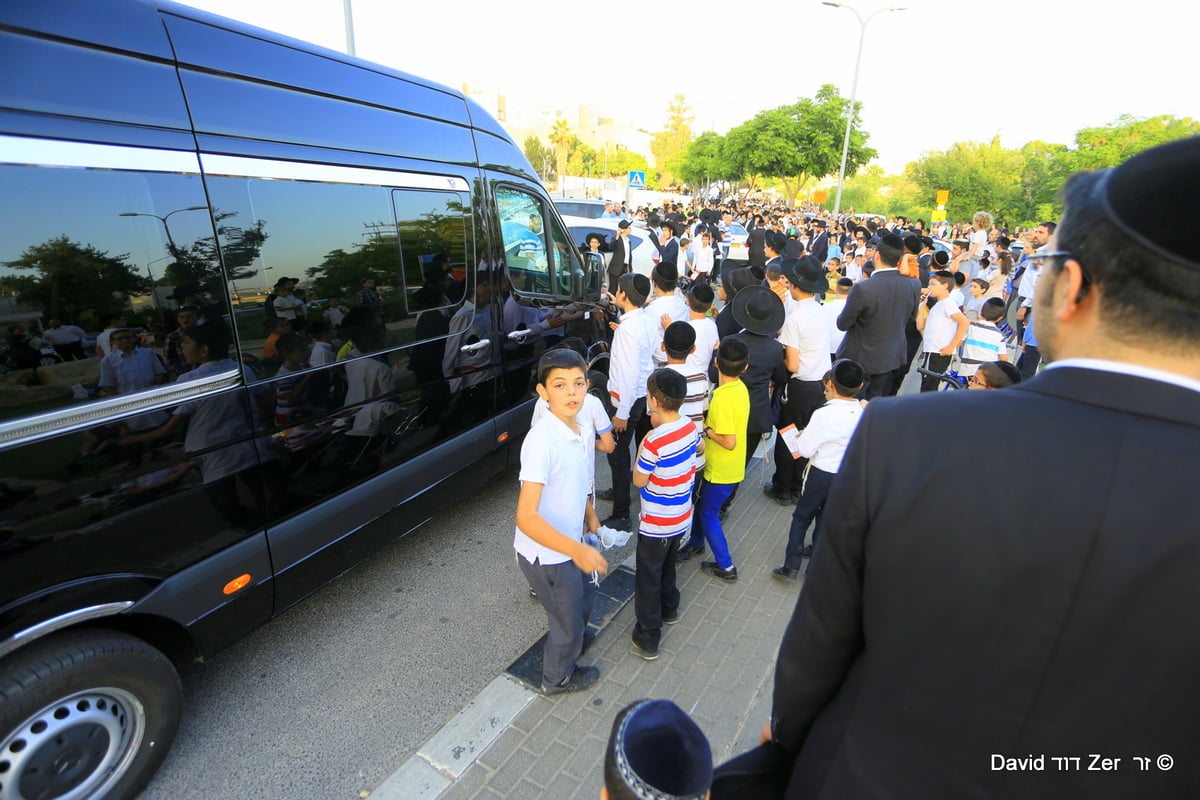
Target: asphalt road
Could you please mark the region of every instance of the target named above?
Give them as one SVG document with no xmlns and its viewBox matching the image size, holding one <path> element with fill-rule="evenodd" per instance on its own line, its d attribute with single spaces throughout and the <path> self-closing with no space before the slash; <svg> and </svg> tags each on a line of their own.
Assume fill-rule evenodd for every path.
<svg viewBox="0 0 1200 800">
<path fill-rule="evenodd" d="M 142 800 L 242 799 L 350 800 L 377 786 L 413 752 L 545 632 L 546 619 L 515 564 L 512 543 L 518 472 L 513 468 L 464 501 L 222 653 L 184 673 L 185 717 L 174 746 Z M 605 461 L 598 459 L 598 485 L 609 485 Z M 626 554 L 608 555 L 615 568 Z"/>
</svg>

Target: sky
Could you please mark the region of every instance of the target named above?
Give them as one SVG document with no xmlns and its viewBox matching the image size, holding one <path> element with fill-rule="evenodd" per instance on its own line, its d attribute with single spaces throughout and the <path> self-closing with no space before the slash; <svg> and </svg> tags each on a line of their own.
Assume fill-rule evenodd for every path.
<svg viewBox="0 0 1200 800">
<path fill-rule="evenodd" d="M 725 132 L 760 111 L 813 96 L 823 83 L 833 83 L 849 97 L 861 28 L 852 10 L 825 6 L 817 0 L 760 0 L 752 4 L 705 0 L 648 7 L 626 2 L 584 3 L 544 0 L 428 2 L 409 0 L 351 0 L 357 56 L 457 88 L 466 81 L 504 93 L 513 109 L 529 98 L 562 98 L 565 108 L 581 103 L 632 115 L 638 126 L 652 132 L 663 129 L 670 98 L 681 92 L 693 110 L 693 130 Z M 1194 88 L 1193 32 L 1200 29 L 1200 4 L 1187 0 L 1148 0 L 1120 5 L 1036 0 L 896 0 L 906 10 L 880 12 L 866 29 L 857 95 L 878 163 L 892 173 L 926 152 L 944 150 L 959 141 L 987 142 L 998 134 L 1004 147 L 1019 147 L 1032 140 L 1072 144 L 1076 130 L 1109 124 L 1122 114 L 1147 117 L 1165 114 L 1200 119 L 1200 94 Z M 185 4 L 337 50 L 346 51 L 344 0 L 185 0 Z M 849 3 L 865 18 L 884 6 L 870 2 Z M 669 8 L 675 21 L 658 12 Z"/>
</svg>

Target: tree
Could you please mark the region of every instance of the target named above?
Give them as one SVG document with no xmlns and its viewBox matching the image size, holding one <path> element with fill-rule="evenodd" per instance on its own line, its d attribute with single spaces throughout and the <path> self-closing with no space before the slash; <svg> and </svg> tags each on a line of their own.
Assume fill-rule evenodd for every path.
<svg viewBox="0 0 1200 800">
<path fill-rule="evenodd" d="M 692 138 L 691 124 L 694 120 L 684 95 L 677 93 L 667 107 L 667 121 L 665 129 L 652 137 L 650 146 L 662 184 L 671 185 L 679 181 L 680 160 Z"/>
<path fill-rule="evenodd" d="M 1075 149 L 1060 154 L 1060 162 L 1069 174 L 1081 170 L 1091 170 L 1113 167 L 1142 151 L 1170 141 L 1200 134 L 1200 123 L 1190 118 L 1177 119 L 1169 114 L 1144 119 L 1122 114 L 1113 124 L 1102 127 L 1080 129 L 1075 136 Z"/>
<path fill-rule="evenodd" d="M 555 123 L 549 139 L 554 148 L 556 163 L 556 172 L 561 190 L 563 178 L 566 174 L 566 169 L 572 143 L 575 138 L 567 121 L 562 118 L 558 118 Z"/>
<path fill-rule="evenodd" d="M 247 268 L 257 259 L 268 236 L 264 231 L 265 222 L 259 219 L 247 229 L 228 223 L 237 213 L 214 210 L 218 236 L 203 237 L 186 246 L 168 244 L 168 250 L 175 261 L 165 269 L 162 283 L 219 296 L 226 294 L 225 282 L 249 279 L 259 271 Z"/>
<path fill-rule="evenodd" d="M 1013 220 L 1023 218 L 1021 210 L 1021 178 L 1026 163 L 1021 152 L 1003 148 L 997 135 L 989 144 L 971 143 L 956 143 L 949 151 L 929 153 L 910 166 L 912 177 L 924 193 L 932 209 L 937 190 L 950 190 L 947 214 L 950 221 L 967 221 L 979 210 L 989 211 L 999 219 Z"/>
<path fill-rule="evenodd" d="M 688 184 L 694 188 L 712 181 L 726 179 L 729 170 L 722 158 L 721 150 L 724 137 L 708 130 L 690 143 L 679 160 L 678 175 Z"/>
<path fill-rule="evenodd" d="M 803 98 L 792 104 L 761 112 L 726 135 L 725 154 L 740 176 L 760 175 L 782 181 L 789 204 L 808 180 L 819 179 L 837 172 L 840 166 L 845 116 L 849 104 L 831 84 L 824 84 L 813 99 Z M 855 123 L 852 127 L 847 162 L 847 175 L 853 175 L 859 167 L 875 157 L 876 151 L 865 144 L 869 136 L 857 122 L 860 104 L 855 103 Z"/>
<path fill-rule="evenodd" d="M 554 157 L 553 153 L 536 135 L 531 135 L 526 138 L 523 149 L 526 157 L 543 182 L 547 182 L 551 175 L 551 163 Z"/>
<path fill-rule="evenodd" d="M 150 287 L 149 280 L 141 276 L 137 268 L 127 263 L 128 254 L 112 256 L 89 245 L 82 245 L 70 240 L 65 234 L 40 244 L 28 247 L 19 258 L 6 264 L 10 268 L 21 270 L 36 270 L 38 276 L 17 281 L 21 301 L 44 310 L 48 318 L 80 319 L 84 311 L 93 309 L 100 317 L 126 307 L 125 295 L 146 293 Z"/>
</svg>

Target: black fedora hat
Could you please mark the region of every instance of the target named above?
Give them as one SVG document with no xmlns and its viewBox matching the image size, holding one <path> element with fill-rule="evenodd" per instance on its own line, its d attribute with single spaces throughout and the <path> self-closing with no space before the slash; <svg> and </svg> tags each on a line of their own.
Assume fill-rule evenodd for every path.
<svg viewBox="0 0 1200 800">
<path fill-rule="evenodd" d="M 725 288 L 727 297 L 732 300 L 743 289 L 753 286 L 761 285 L 762 277 L 756 277 L 749 268 L 739 268 L 726 271 L 724 278 Z"/>
<path fill-rule="evenodd" d="M 829 290 L 829 286 L 825 271 L 815 257 L 807 255 L 798 259 L 784 259 L 780 266 L 780 270 L 787 281 L 801 291 L 813 294 L 823 294 Z"/>
<path fill-rule="evenodd" d="M 739 291 L 733 301 L 732 312 L 735 321 L 745 329 L 753 333 L 766 336 L 774 336 L 781 328 L 785 319 L 785 308 L 779 297 L 771 290 L 761 286 L 750 286 Z"/>
</svg>

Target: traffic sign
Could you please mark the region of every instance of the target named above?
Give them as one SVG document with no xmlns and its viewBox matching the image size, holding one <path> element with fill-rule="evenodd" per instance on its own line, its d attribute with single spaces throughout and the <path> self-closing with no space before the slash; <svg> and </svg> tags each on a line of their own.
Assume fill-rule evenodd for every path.
<svg viewBox="0 0 1200 800">
<path fill-rule="evenodd" d="M 646 187 L 646 175 L 645 171 L 634 171 L 630 170 L 628 174 L 628 188 L 645 189 Z"/>
<path fill-rule="evenodd" d="M 949 190 L 938 190 L 936 196 L 937 201 L 936 205 L 943 208 L 948 202 Z"/>
</svg>

